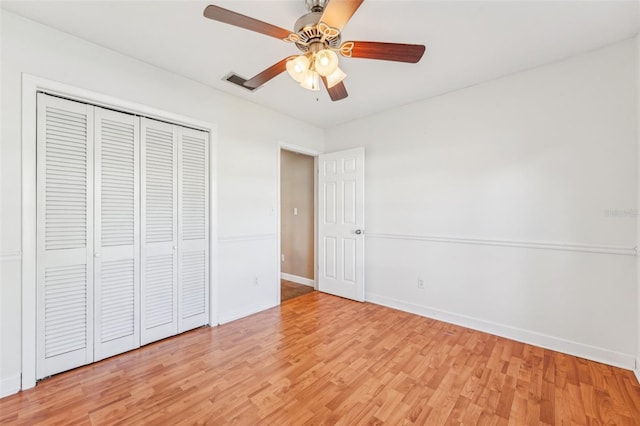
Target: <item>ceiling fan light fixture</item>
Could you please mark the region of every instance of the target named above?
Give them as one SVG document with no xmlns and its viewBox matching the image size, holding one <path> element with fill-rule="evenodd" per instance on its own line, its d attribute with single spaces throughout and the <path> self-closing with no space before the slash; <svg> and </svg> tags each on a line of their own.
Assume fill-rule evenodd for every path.
<svg viewBox="0 0 640 426">
<path fill-rule="evenodd" d="M 343 81 L 346 77 L 347 75 L 338 67 L 336 67 L 335 71 L 326 77 L 327 84 L 327 88 L 331 88 Z"/>
<path fill-rule="evenodd" d="M 337 54 L 331 50 L 327 49 L 322 49 L 316 53 L 314 63 L 315 69 L 321 76 L 326 77 L 335 72 L 338 67 L 338 62 L 339 62 Z"/>
<path fill-rule="evenodd" d="M 416 63 L 420 61 L 425 51 L 425 45 L 364 41 L 350 41 L 342 42 L 341 34 L 345 26 L 364 0 L 305 0 L 309 12 L 297 20 L 292 31 L 247 16 L 212 4 L 207 6 L 203 13 L 206 18 L 265 35 L 294 44 L 302 54 L 286 57 L 248 80 L 239 77 L 234 80 L 236 84 L 253 91 L 286 70 L 290 76 L 303 87 L 309 90 L 320 90 L 320 79 L 326 88 L 332 101 L 338 101 L 346 98 L 348 94 L 342 82 L 347 75 L 338 67 L 339 63 L 337 52 L 343 57 L 371 59 L 409 63 Z"/>
<path fill-rule="evenodd" d="M 309 69 L 309 60 L 305 55 L 300 55 L 296 57 L 287 61 L 286 66 L 287 71 L 292 78 L 297 82 L 302 83 Z"/>
<path fill-rule="evenodd" d="M 303 80 L 300 84 L 300 86 L 306 89 L 314 91 L 320 91 L 320 76 L 317 72 L 312 70 L 308 70 Z"/>
</svg>

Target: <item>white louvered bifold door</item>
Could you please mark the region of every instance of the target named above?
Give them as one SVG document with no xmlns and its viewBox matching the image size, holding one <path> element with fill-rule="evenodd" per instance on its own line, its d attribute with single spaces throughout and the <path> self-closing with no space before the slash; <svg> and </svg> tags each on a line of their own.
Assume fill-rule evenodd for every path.
<svg viewBox="0 0 640 426">
<path fill-rule="evenodd" d="M 95 361 L 136 348 L 140 345 L 139 288 L 140 245 L 139 194 L 139 117 L 95 107 L 95 198 L 94 277 L 95 299 Z"/>
<path fill-rule="evenodd" d="M 178 277 L 177 258 L 178 245 L 177 230 L 177 183 L 178 179 L 177 162 L 177 126 L 141 117 L 141 254 L 141 345 L 176 334 L 178 329 L 178 294 L 177 281 Z"/>
<path fill-rule="evenodd" d="M 38 93 L 37 98 L 37 317 L 37 379 L 92 362 L 93 356 L 93 152 L 93 108 L 87 105 Z"/>
<path fill-rule="evenodd" d="M 179 266 L 179 333 L 208 323 L 209 271 L 209 209 L 209 170 L 208 133 L 178 126 L 179 154 L 179 206 L 178 210 Z"/>
</svg>

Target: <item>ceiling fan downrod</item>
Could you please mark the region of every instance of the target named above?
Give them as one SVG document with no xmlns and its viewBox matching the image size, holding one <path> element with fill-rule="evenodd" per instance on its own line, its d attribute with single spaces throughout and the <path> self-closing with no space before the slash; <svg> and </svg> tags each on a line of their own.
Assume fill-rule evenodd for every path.
<svg viewBox="0 0 640 426">
<path fill-rule="evenodd" d="M 327 0 L 305 0 L 305 4 L 309 12 L 322 12 L 326 6 Z"/>
</svg>

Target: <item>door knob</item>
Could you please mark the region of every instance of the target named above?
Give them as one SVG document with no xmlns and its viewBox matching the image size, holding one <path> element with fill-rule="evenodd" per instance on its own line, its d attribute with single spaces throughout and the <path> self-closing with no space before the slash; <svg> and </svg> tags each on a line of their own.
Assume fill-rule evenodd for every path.
<svg viewBox="0 0 640 426">
<path fill-rule="evenodd" d="M 363 231 L 359 229 L 354 232 L 358 235 L 363 234 Z"/>
</svg>

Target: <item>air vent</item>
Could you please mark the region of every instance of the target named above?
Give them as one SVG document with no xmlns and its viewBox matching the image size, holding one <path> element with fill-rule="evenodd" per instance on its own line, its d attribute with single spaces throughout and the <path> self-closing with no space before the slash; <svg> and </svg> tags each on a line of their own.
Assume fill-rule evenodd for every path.
<svg viewBox="0 0 640 426">
<path fill-rule="evenodd" d="M 244 83 L 248 80 L 232 72 L 222 79 L 231 83 L 251 92 L 255 91 L 257 89 L 255 88 L 251 88 L 244 85 Z"/>
</svg>

